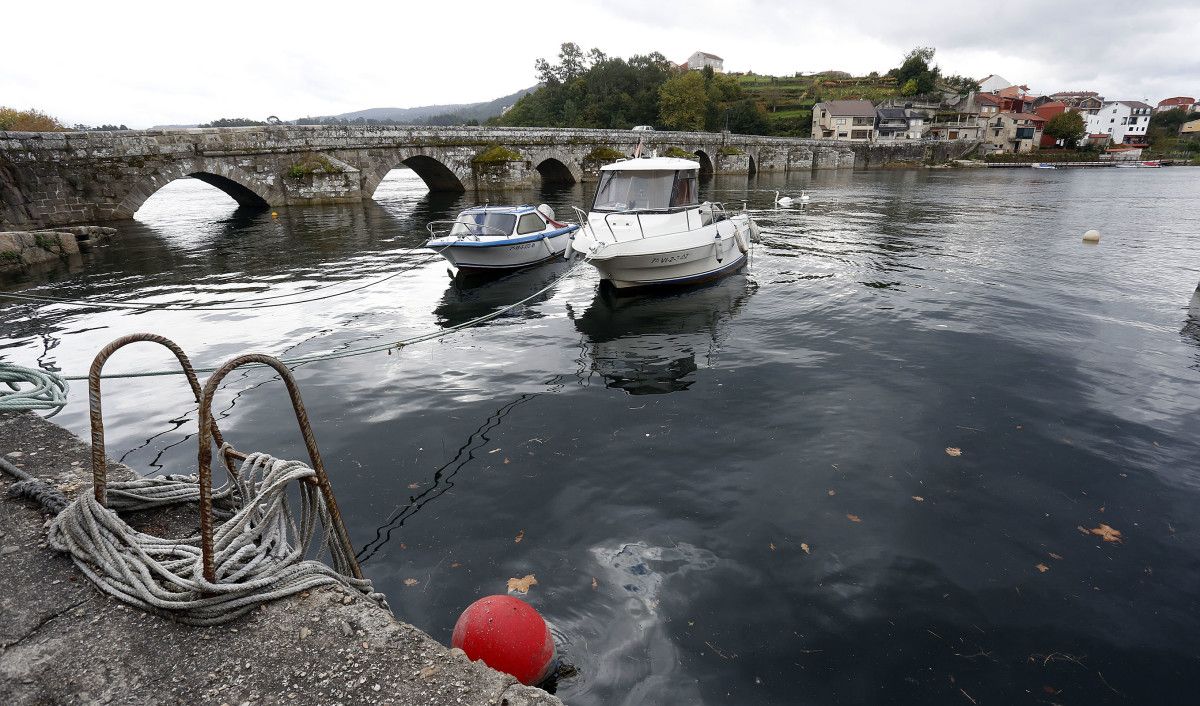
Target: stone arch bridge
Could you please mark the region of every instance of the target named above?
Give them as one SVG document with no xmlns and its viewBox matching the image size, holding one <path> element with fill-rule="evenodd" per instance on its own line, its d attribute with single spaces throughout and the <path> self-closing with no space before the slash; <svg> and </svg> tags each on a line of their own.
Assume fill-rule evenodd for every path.
<svg viewBox="0 0 1200 706">
<path fill-rule="evenodd" d="M 716 133 L 530 128 L 271 125 L 263 127 L 96 132 L 0 133 L 0 226 L 25 228 L 129 219 L 158 188 L 188 175 L 214 185 L 246 207 L 356 202 L 370 197 L 389 171 L 403 165 L 412 168 L 432 190 L 458 192 L 531 187 L 541 182 L 573 182 L 595 180 L 600 166 L 632 153 L 640 136 L 660 154 L 693 154 L 708 174 L 736 174 L 877 166 L 893 162 L 923 162 L 957 157 L 975 147 L 975 142 L 897 145 L 892 146 Z"/>
</svg>

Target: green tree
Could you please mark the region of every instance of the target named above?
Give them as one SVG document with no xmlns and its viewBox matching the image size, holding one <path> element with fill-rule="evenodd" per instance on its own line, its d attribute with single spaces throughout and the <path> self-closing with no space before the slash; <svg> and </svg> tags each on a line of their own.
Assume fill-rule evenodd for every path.
<svg viewBox="0 0 1200 706">
<path fill-rule="evenodd" d="M 692 131 L 699 131 L 705 128 L 709 102 L 703 73 L 695 71 L 686 71 L 666 81 L 659 90 L 659 118 L 664 126 L 679 130 Z"/>
<path fill-rule="evenodd" d="M 940 70 L 936 65 L 932 65 L 933 58 L 936 51 L 933 47 L 916 47 L 906 55 L 903 62 L 899 67 L 890 71 L 888 75 L 896 77 L 897 85 L 904 87 L 908 86 L 910 81 L 915 81 L 915 93 L 905 93 L 902 87 L 903 95 L 921 95 L 931 93 L 936 89 L 940 76 Z"/>
<path fill-rule="evenodd" d="M 1052 117 L 1047 123 L 1044 129 L 1044 134 L 1058 140 L 1062 140 L 1066 148 L 1074 148 L 1079 140 L 1083 138 L 1086 126 L 1085 121 L 1081 113 L 1074 111 L 1066 111 Z"/>
</svg>

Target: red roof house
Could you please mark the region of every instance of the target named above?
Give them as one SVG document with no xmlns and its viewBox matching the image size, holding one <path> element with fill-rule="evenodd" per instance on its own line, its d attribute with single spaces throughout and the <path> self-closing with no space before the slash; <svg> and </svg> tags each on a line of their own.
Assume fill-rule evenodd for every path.
<svg viewBox="0 0 1200 706">
<path fill-rule="evenodd" d="M 1196 103 L 1196 99 L 1192 97 L 1179 96 L 1164 99 L 1158 103 L 1155 112 L 1159 112 L 1179 108 L 1187 111 Z"/>
</svg>

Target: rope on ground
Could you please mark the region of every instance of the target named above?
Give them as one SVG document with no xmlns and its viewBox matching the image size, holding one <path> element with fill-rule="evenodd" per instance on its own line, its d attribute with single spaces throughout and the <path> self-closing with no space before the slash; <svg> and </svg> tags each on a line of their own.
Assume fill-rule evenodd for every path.
<svg viewBox="0 0 1200 706">
<path fill-rule="evenodd" d="M 68 382 L 56 373 L 36 368 L 30 368 L 0 361 L 0 382 L 7 386 L 8 390 L 0 385 L 0 411 L 54 410 L 49 416 L 56 414 L 66 404 L 69 387 Z"/>
<path fill-rule="evenodd" d="M 44 481 L 29 474 L 4 459 L 0 457 L 0 469 L 13 477 L 17 481 L 7 490 L 7 495 L 11 497 L 30 499 L 40 504 L 52 514 L 57 514 L 67 507 L 69 502 L 65 495 L 57 488 Z"/>
<path fill-rule="evenodd" d="M 554 288 L 587 262 L 589 258 L 585 257 L 578 260 L 567 270 L 544 287 L 520 300 L 489 313 L 453 326 L 388 343 L 344 350 L 291 358 L 279 358 L 283 364 L 290 367 L 304 363 L 327 361 L 398 349 L 417 343 L 441 338 L 499 317 L 510 311 L 531 301 Z M 166 369 L 101 375 L 102 379 L 125 379 L 183 374 L 180 369 Z M 208 373 L 216 371 L 216 367 L 194 367 L 196 373 Z M 64 376 L 66 380 L 87 380 L 87 375 Z M 247 365 L 246 368 L 265 367 L 258 365 Z"/>
<path fill-rule="evenodd" d="M 81 495 L 53 520 L 48 534 L 52 548 L 72 555 L 74 563 L 103 591 L 126 603 L 192 625 L 215 625 L 232 620 L 267 602 L 321 586 L 339 584 L 361 593 L 387 608 L 383 595 L 375 592 L 369 580 L 352 578 L 353 557 L 332 537 L 333 525 L 328 506 L 314 482 L 316 472 L 302 462 L 276 459 L 264 453 L 250 454 L 227 486 L 214 494 L 214 501 L 227 510 L 227 519 L 216 526 L 214 537 L 216 582 L 205 581 L 200 538 L 166 539 L 139 532 L 123 521 L 114 510 L 101 505 L 90 492 Z M 110 504 L 130 511 L 191 501 L 200 494 L 195 477 L 162 478 L 109 483 Z M 299 483 L 301 508 L 299 526 L 289 508 L 287 487 L 293 480 Z M 308 556 L 312 548 L 316 557 L 328 549 L 333 567 Z M 323 528 L 320 545 L 313 544 L 318 524 Z"/>
</svg>

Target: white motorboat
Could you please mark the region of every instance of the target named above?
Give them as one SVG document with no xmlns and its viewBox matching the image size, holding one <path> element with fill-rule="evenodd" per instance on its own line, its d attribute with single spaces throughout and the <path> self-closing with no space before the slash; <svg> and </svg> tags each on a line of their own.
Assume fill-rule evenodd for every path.
<svg viewBox="0 0 1200 706">
<path fill-rule="evenodd" d="M 758 237 L 758 227 L 747 213 L 728 214 L 720 203 L 698 202 L 699 162 L 679 158 L 651 157 L 619 161 L 602 167 L 595 200 L 589 214 L 578 213 L 584 225 L 572 238 L 571 248 L 587 255 L 589 263 L 598 269 L 603 279 L 620 289 L 697 283 L 729 274 L 745 266 L 752 241 Z"/>
<path fill-rule="evenodd" d="M 435 221 L 427 225 L 431 237 L 426 246 L 437 251 L 459 269 L 465 271 L 499 270 L 521 268 L 562 256 L 572 235 L 580 226 L 556 221 L 554 211 L 543 203 L 536 208 L 528 205 L 514 206 L 483 206 L 465 210 L 453 221 Z"/>
</svg>

